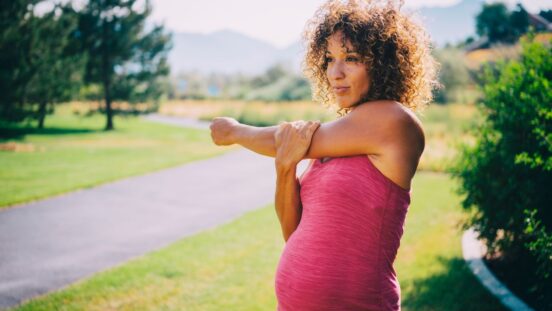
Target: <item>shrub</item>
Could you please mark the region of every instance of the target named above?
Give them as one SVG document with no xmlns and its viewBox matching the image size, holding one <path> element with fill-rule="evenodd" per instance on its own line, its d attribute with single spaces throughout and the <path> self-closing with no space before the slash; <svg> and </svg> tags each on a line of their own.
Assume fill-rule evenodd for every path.
<svg viewBox="0 0 552 311">
<path fill-rule="evenodd" d="M 465 195 L 462 204 L 464 208 L 473 212 L 465 226 L 473 226 L 486 242 L 491 255 L 499 252 L 503 257 L 515 261 L 524 256 L 532 256 L 538 263 L 537 271 L 541 271 L 536 291 L 544 292 L 551 289 L 552 254 L 550 248 L 552 232 L 552 69 L 552 49 L 550 45 L 534 42 L 530 39 L 522 42 L 522 52 L 519 60 L 512 60 L 505 62 L 498 62 L 494 68 L 487 68 L 483 76 L 483 98 L 477 103 L 485 120 L 474 132 L 477 141 L 474 146 L 464 145 L 451 174 L 460 180 L 460 193 Z M 548 309 L 552 308 L 552 297 L 543 294 L 538 296 L 539 304 Z"/>
</svg>

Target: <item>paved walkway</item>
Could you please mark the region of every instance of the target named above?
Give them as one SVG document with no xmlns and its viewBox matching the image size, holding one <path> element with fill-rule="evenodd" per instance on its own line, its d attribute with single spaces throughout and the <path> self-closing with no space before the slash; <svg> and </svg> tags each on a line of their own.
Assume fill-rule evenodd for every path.
<svg viewBox="0 0 552 311">
<path fill-rule="evenodd" d="M 13 306 L 25 300 L 63 287 L 91 274 L 122 263 L 132 258 L 162 247 L 207 228 L 231 221 L 246 212 L 273 202 L 275 177 L 273 159 L 243 149 L 217 157 L 141 176 L 135 177 L 5 210 L 0 212 L 0 308 Z"/>
</svg>

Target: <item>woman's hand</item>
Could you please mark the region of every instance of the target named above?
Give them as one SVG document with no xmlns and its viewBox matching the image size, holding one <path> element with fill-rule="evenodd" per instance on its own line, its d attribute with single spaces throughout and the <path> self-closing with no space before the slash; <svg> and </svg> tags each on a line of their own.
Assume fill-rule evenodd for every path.
<svg viewBox="0 0 552 311">
<path fill-rule="evenodd" d="M 280 124 L 274 135 L 276 150 L 276 165 L 282 167 L 289 167 L 297 165 L 303 158 L 310 146 L 313 135 L 320 125 L 320 121 L 297 121 L 293 122 L 285 122 Z"/>
<path fill-rule="evenodd" d="M 235 132 L 240 123 L 233 118 L 227 117 L 215 117 L 212 121 L 210 126 L 211 134 L 212 139 L 215 144 L 220 146 L 229 145 L 236 143 Z"/>
</svg>

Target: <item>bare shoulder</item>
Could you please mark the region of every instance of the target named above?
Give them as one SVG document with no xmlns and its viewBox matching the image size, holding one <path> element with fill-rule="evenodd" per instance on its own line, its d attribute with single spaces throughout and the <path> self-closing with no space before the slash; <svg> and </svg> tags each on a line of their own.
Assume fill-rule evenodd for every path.
<svg viewBox="0 0 552 311">
<path fill-rule="evenodd" d="M 371 101 L 356 107 L 351 113 L 358 113 L 354 118 L 363 119 L 373 123 L 377 126 L 371 126 L 371 132 L 375 135 L 380 137 L 379 141 L 381 145 L 380 152 L 376 154 L 368 154 L 368 156 L 374 164 L 384 175 L 404 189 L 409 189 L 411 180 L 415 173 L 421 156 L 425 147 L 425 139 L 422 124 L 414 112 L 400 103 L 395 101 Z"/>
<path fill-rule="evenodd" d="M 392 153 L 398 157 L 400 153 L 410 158 L 415 157 L 414 147 L 423 135 L 419 134 L 421 128 L 416 121 L 415 116 L 402 108 L 400 103 L 389 101 L 370 101 L 356 107 L 344 117 L 322 124 L 313 135 L 311 144 L 305 158 L 339 157 L 363 154 L 389 157 Z"/>
<path fill-rule="evenodd" d="M 409 123 L 413 122 L 417 124 L 421 127 L 421 122 L 418 118 L 413 111 L 406 107 L 402 104 L 398 102 L 390 100 L 378 100 L 364 103 L 357 106 L 351 113 L 366 114 L 365 117 L 376 117 L 379 119 L 383 117 L 387 121 L 394 120 Z"/>
<path fill-rule="evenodd" d="M 385 135 L 383 141 L 392 142 L 405 142 L 414 143 L 423 150 L 425 139 L 422 123 L 413 111 L 398 102 L 389 100 L 379 100 L 364 103 L 358 106 L 350 113 L 352 118 L 365 122 L 377 125 L 380 130 L 376 135 Z"/>
<path fill-rule="evenodd" d="M 372 121 L 381 120 L 382 122 L 395 121 L 410 121 L 419 122 L 419 121 L 415 114 L 399 102 L 388 100 L 378 100 L 364 103 L 357 106 L 351 111 L 350 115 L 362 115 L 362 118 L 369 119 Z"/>
</svg>

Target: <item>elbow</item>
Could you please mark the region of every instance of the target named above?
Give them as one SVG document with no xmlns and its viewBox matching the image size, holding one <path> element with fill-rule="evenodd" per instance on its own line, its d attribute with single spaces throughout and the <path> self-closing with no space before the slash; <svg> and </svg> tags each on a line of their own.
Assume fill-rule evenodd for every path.
<svg viewBox="0 0 552 311">
<path fill-rule="evenodd" d="M 287 242 L 292 233 L 293 232 L 289 232 L 291 231 L 286 229 L 288 228 L 281 228 L 283 229 L 282 231 L 282 235 L 285 242 Z"/>
<path fill-rule="evenodd" d="M 289 236 L 285 234 L 283 236 L 284 242 L 286 242 L 286 244 L 289 238 Z"/>
<path fill-rule="evenodd" d="M 285 241 L 287 241 L 299 226 L 301 219 L 302 209 L 300 205 L 299 208 L 293 208 L 293 212 L 287 211 L 277 210 L 280 222 L 282 235 Z"/>
<path fill-rule="evenodd" d="M 287 242 L 292 235 L 295 231 L 297 229 L 297 225 L 294 226 L 289 228 L 284 228 L 283 233 L 283 237 L 285 242 Z"/>
<path fill-rule="evenodd" d="M 288 234 L 284 233 L 283 236 L 284 242 L 288 243 L 287 242 L 289 239 L 291 235 L 291 233 Z"/>
</svg>

